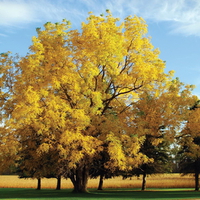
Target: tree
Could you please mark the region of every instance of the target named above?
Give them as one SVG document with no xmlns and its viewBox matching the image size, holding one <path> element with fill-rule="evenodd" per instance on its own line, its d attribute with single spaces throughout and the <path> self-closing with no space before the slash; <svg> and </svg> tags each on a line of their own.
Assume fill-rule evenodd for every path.
<svg viewBox="0 0 200 200">
<path fill-rule="evenodd" d="M 119 24 L 119 19 L 113 17 L 109 10 L 106 17 L 90 14 L 86 23 L 82 23 L 82 30 L 69 30 L 71 24 L 65 20 L 60 23 L 46 23 L 43 30 L 37 29 L 38 36 L 33 38 L 33 43 L 27 56 L 21 58 L 14 66 L 17 73 L 13 74 L 15 81 L 12 87 L 13 93 L 11 101 L 13 108 L 11 113 L 4 107 L 5 113 L 9 113 L 12 117 L 8 119 L 6 124 L 12 129 L 19 138 L 31 138 L 35 135 L 42 138 L 40 142 L 32 144 L 34 149 L 34 160 L 38 158 L 42 152 L 48 152 L 55 144 L 59 157 L 58 163 L 63 163 L 67 166 L 65 174 L 73 183 L 75 192 L 86 192 L 91 164 L 105 149 L 109 156 L 109 160 L 104 163 L 105 168 L 123 170 L 132 168 L 149 161 L 148 157 L 138 152 L 145 138 L 133 131 L 133 125 L 125 114 L 131 109 L 128 102 L 136 102 L 144 92 L 153 90 L 158 84 L 168 80 L 170 76 L 164 73 L 165 64 L 159 57 L 159 50 L 154 48 L 149 38 L 144 36 L 147 32 L 147 26 L 144 20 L 136 16 L 126 18 L 123 23 Z M 28 142 L 24 147 L 30 146 Z M 5 59 L 9 60 L 9 56 Z"/>
<path fill-rule="evenodd" d="M 153 161 L 149 163 L 145 163 L 139 166 L 139 168 L 134 169 L 131 173 L 138 176 L 142 175 L 142 186 L 141 188 L 143 191 L 146 190 L 146 181 L 147 175 L 150 175 L 158 173 L 164 173 L 169 172 L 169 168 L 170 166 L 168 164 L 170 158 L 169 149 L 169 144 L 167 144 L 164 142 L 157 144 L 156 146 L 152 144 L 152 139 L 150 135 L 147 135 L 144 143 L 142 147 L 141 148 L 141 152 L 148 156 L 149 158 L 153 159 Z"/>
<path fill-rule="evenodd" d="M 62 172 L 61 171 L 64 166 L 60 166 L 59 161 L 59 153 L 56 148 L 56 146 L 54 146 L 50 149 L 51 148 L 47 148 L 44 152 L 43 148 L 41 151 L 41 145 L 46 138 L 43 138 L 40 134 L 39 136 L 32 126 L 27 128 L 24 128 L 24 130 L 20 130 L 21 137 L 20 139 L 21 147 L 18 153 L 21 157 L 16 161 L 17 163 L 17 168 L 16 172 L 19 176 L 21 178 L 35 178 L 38 180 L 38 184 L 37 189 L 40 190 L 41 188 L 41 178 L 45 178 L 44 177 L 48 178 L 52 177 L 57 179 L 58 180 L 56 189 L 60 189 L 60 177 Z"/>
<path fill-rule="evenodd" d="M 189 110 L 187 109 L 195 102 L 195 98 L 191 93 L 193 86 L 185 85 L 177 79 L 169 81 L 162 84 L 158 85 L 154 90 L 145 92 L 141 95 L 141 99 L 134 103 L 132 111 L 134 114 L 134 118 L 132 123 L 134 123 L 135 132 L 142 136 L 143 135 L 145 136 L 145 140 L 141 147 L 140 151 L 149 158 L 154 161 L 147 163 L 142 163 L 139 168 L 132 171 L 138 175 L 143 174 L 142 190 L 146 190 L 146 176 L 149 174 L 157 173 L 166 171 L 170 156 L 170 146 L 173 142 L 176 131 L 187 116 Z"/>
<path fill-rule="evenodd" d="M 15 78 L 16 71 L 14 63 L 17 58 L 18 57 L 15 57 L 9 56 L 9 52 L 7 53 L 1 53 L 0 56 L 0 124 L 1 122 L 0 129 L 0 175 L 4 172 L 10 167 L 15 165 L 15 159 L 17 159 L 17 154 L 19 146 L 19 144 L 18 137 L 16 136 L 14 131 L 8 126 L 6 122 L 10 119 L 11 113 L 13 109 L 14 105 L 12 100 L 13 94 L 13 89 Z"/>
<path fill-rule="evenodd" d="M 16 160 L 18 156 L 17 153 L 19 145 L 18 141 L 16 140 L 15 136 L 13 136 L 12 132 L 9 132 L 9 130 L 6 130 L 2 127 L 0 127 L 0 174 L 4 173 L 5 172 L 10 168 L 11 173 L 12 172 L 11 168 L 15 169 L 15 158 Z"/>
<path fill-rule="evenodd" d="M 200 116 L 199 101 L 197 101 L 191 109 L 191 112 L 188 118 L 186 125 L 179 136 L 179 144 L 181 147 L 179 153 L 181 155 L 180 159 L 179 168 L 180 172 L 184 173 L 185 174 L 190 173 L 194 173 L 195 177 L 195 190 L 198 191 L 199 189 L 199 184 L 200 164 L 200 129 L 199 125 L 200 121 Z"/>
</svg>

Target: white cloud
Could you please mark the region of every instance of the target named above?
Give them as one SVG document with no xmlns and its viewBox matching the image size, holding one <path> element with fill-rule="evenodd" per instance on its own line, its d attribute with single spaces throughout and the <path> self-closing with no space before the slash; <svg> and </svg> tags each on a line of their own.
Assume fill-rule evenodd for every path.
<svg viewBox="0 0 200 200">
<path fill-rule="evenodd" d="M 33 12 L 30 6 L 26 3 L 19 1 L 7 1 L 5 0 L 0 2 L 0 16 L 1 20 L 0 21 L 0 25 L 16 26 L 19 23 L 25 23 L 36 20 Z"/>
<path fill-rule="evenodd" d="M 171 0 L 164 1 L 152 0 L 150 6 L 148 3 L 145 8 L 146 9 L 140 9 L 140 14 L 146 19 L 147 19 L 158 22 L 170 22 L 170 26 L 172 34 L 173 33 L 180 33 L 184 35 L 195 35 L 200 36 L 200 1 L 192 0 L 175 0 L 177 1 Z"/>
<path fill-rule="evenodd" d="M 64 1 L 63 3 L 62 1 L 40 0 L 0 0 L 0 26 L 12 26 L 16 27 L 21 25 L 26 24 L 37 22 L 56 21 L 60 21 L 68 16 L 72 16 L 74 13 L 76 16 L 75 18 L 80 15 L 80 12 L 75 9 L 74 9 L 72 4 L 67 6 Z"/>
<path fill-rule="evenodd" d="M 104 13 L 106 9 L 110 9 L 116 17 L 124 18 L 128 15 L 133 15 L 135 14 L 142 17 L 146 20 L 149 20 L 153 22 L 169 22 L 170 27 L 172 33 L 180 33 L 186 35 L 195 35 L 200 36 L 200 0 L 108 0 L 104 1 L 100 0 L 53 0 L 0 0 L 0 26 L 18 26 L 23 24 L 36 22 L 55 21 L 59 21 L 65 18 L 69 19 L 73 24 L 76 23 L 80 24 L 87 16 L 87 12 L 92 11 L 96 14 Z"/>
<path fill-rule="evenodd" d="M 179 33 L 185 35 L 193 35 L 200 36 L 200 1 L 198 0 L 141 0 L 132 0 L 128 1 L 124 0 L 111 0 L 106 2 L 107 6 L 111 5 L 112 11 L 117 14 L 121 14 L 121 17 L 125 17 L 130 14 L 134 15 L 135 14 L 142 17 L 147 20 L 154 22 L 168 22 L 169 28 L 171 29 L 171 33 Z"/>
</svg>

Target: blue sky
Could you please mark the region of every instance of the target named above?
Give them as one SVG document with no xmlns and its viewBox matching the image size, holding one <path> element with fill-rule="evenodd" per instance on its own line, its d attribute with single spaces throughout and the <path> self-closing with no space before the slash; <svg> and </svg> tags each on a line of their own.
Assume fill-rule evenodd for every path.
<svg viewBox="0 0 200 200">
<path fill-rule="evenodd" d="M 166 72 L 170 70 L 175 70 L 175 76 L 180 78 L 184 83 L 197 85 L 193 93 L 200 97 L 200 0 L 0 0 L 0 53 L 10 51 L 14 54 L 17 53 L 22 56 L 26 55 L 31 44 L 31 40 L 32 36 L 36 35 L 36 28 L 41 27 L 48 21 L 55 22 L 59 22 L 64 18 L 72 22 L 72 29 L 79 29 L 82 21 L 86 19 L 89 11 L 93 11 L 94 14 L 99 15 L 105 12 L 106 8 L 110 10 L 114 16 L 123 19 L 130 15 L 136 15 L 144 18 L 148 25 L 148 36 L 152 36 L 152 44 L 161 51 L 160 58 L 166 61 Z"/>
</svg>

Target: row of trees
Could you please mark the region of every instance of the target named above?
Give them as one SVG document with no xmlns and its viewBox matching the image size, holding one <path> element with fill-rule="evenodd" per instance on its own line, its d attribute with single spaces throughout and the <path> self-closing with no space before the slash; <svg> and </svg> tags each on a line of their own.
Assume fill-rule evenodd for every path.
<svg viewBox="0 0 200 200">
<path fill-rule="evenodd" d="M 107 10 L 107 16 L 96 16 L 90 13 L 86 23 L 82 23 L 82 31 L 70 30 L 70 23 L 64 19 L 61 23 L 46 23 L 43 30 L 37 29 L 38 36 L 33 38 L 33 43 L 30 47 L 30 51 L 25 57 L 15 58 L 8 53 L 1 54 L 0 67 L 1 72 L 0 81 L 1 90 L 0 97 L 1 119 L 2 123 L 0 137 L 0 165 L 2 170 L 14 160 L 17 164 L 19 174 L 23 177 L 33 177 L 39 180 L 43 177 L 56 177 L 59 181 L 61 176 L 69 178 L 73 182 L 75 192 L 86 192 L 88 178 L 101 175 L 101 181 L 105 176 L 132 172 L 137 168 L 142 169 L 145 178 L 145 169 L 152 165 L 161 163 L 166 153 L 166 149 L 174 142 L 174 138 L 181 138 L 181 146 L 187 139 L 194 142 L 190 147 L 196 149 L 195 143 L 191 135 L 193 124 L 184 126 L 194 111 L 190 109 L 198 99 L 191 94 L 193 86 L 183 84 L 177 79 L 173 79 L 173 72 L 165 73 L 165 62 L 159 58 L 159 50 L 153 47 L 147 34 L 147 26 L 143 18 L 129 16 L 121 23 Z M 187 127 L 188 132 L 179 133 L 183 127 Z M 198 127 L 195 133 L 198 138 Z"/>
</svg>

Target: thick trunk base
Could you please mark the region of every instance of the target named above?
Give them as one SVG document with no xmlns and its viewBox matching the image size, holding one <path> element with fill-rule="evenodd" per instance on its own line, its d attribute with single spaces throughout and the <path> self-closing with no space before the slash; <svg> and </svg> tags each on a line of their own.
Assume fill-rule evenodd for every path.
<svg viewBox="0 0 200 200">
<path fill-rule="evenodd" d="M 81 180 L 80 182 L 76 182 L 74 186 L 73 193 L 88 193 L 87 186 L 88 185 L 84 183 L 83 184 Z"/>
<path fill-rule="evenodd" d="M 74 188 L 73 192 L 76 193 L 88 193 L 87 186 L 89 176 L 89 172 L 87 168 L 85 167 L 81 167 L 83 168 L 77 168 L 76 172 L 68 178 L 72 179 L 71 180 L 73 184 Z"/>
</svg>

